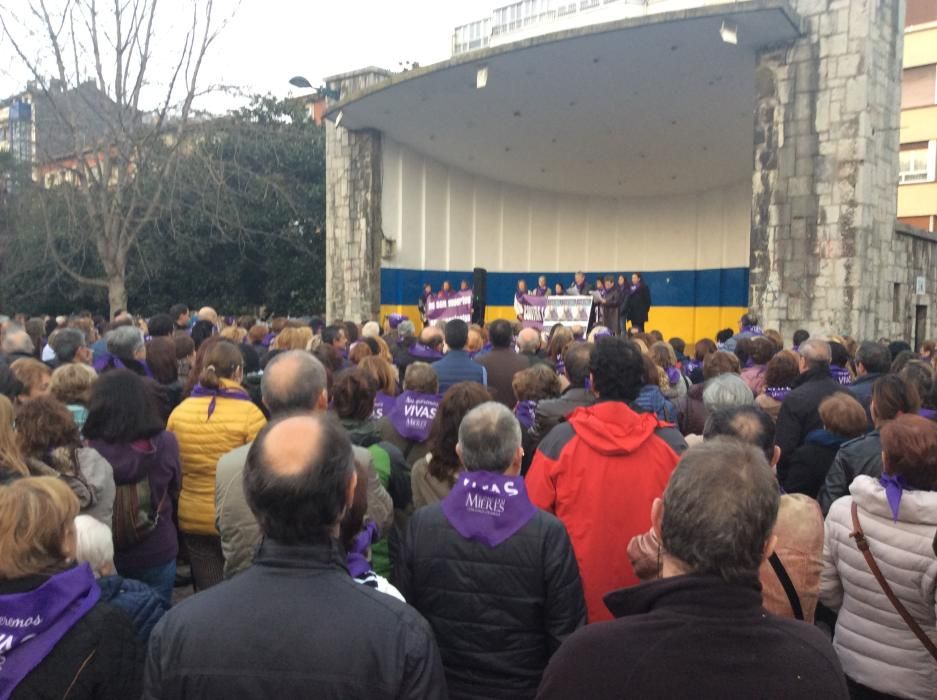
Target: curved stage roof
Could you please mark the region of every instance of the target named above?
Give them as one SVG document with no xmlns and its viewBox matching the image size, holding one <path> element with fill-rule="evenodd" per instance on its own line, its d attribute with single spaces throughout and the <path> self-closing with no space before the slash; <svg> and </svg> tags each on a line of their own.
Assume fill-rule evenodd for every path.
<svg viewBox="0 0 937 700">
<path fill-rule="evenodd" d="M 751 178 L 756 50 L 793 41 L 799 34 L 800 20 L 785 0 L 752 0 L 626 20 L 560 32 L 476 52 L 397 75 L 330 106 L 327 116 L 333 120 L 342 112 L 342 126 L 352 129 L 374 128 L 436 160 L 491 179 L 546 191 L 615 197 L 661 195 L 716 188 Z M 738 45 L 723 43 L 719 32 L 724 20 L 738 24 Z M 487 87 L 476 89 L 476 72 L 480 66 L 488 66 Z"/>
</svg>

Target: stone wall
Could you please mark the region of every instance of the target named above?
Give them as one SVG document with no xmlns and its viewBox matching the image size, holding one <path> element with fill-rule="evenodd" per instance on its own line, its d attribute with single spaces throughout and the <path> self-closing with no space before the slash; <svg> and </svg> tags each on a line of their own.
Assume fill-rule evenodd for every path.
<svg viewBox="0 0 937 700">
<path fill-rule="evenodd" d="M 357 322 L 380 317 L 380 272 L 382 245 L 381 206 L 382 180 L 382 143 L 380 131 L 368 130 L 351 131 L 327 119 L 326 124 L 326 300 L 328 321 L 349 320 Z M 346 97 L 390 76 L 388 72 L 372 68 L 326 79 L 327 86 Z"/>
<path fill-rule="evenodd" d="M 775 47 L 761 52 L 757 58 L 751 248 L 751 303 L 764 317 L 764 324 L 789 335 L 801 326 L 816 333 L 835 332 L 863 338 L 898 335 L 904 329 L 893 313 L 893 284 L 882 271 L 894 265 L 896 249 L 894 226 L 897 206 L 898 136 L 904 3 L 888 0 L 793 0 L 792 4 L 802 18 L 802 38 L 790 46 Z"/>
<path fill-rule="evenodd" d="M 883 284 L 889 289 L 893 300 L 888 317 L 894 324 L 895 331 L 887 337 L 906 339 L 917 349 L 921 340 L 937 338 L 937 266 L 937 239 L 933 234 L 898 223 L 892 243 L 891 261 L 882 268 Z M 924 277 L 925 294 L 916 294 L 918 277 Z M 926 315 L 920 326 L 917 318 L 919 307 L 924 307 Z"/>
</svg>

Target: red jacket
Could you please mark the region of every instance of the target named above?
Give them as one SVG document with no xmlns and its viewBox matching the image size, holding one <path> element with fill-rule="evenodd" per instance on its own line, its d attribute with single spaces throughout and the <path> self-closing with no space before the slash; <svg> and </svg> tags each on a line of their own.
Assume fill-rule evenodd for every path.
<svg viewBox="0 0 937 700">
<path fill-rule="evenodd" d="M 637 414 L 622 402 L 608 401 L 574 410 L 567 421 L 553 429 L 540 444 L 526 478 L 526 486 L 531 502 L 554 514 L 564 523 L 571 539 L 581 574 L 590 623 L 613 618 L 603 602 L 603 596 L 611 591 L 640 583 L 629 561 L 627 547 L 632 538 L 647 531 L 651 524 L 651 507 L 654 499 L 661 496 L 686 444 L 679 432 L 669 424 L 660 421 L 652 414 Z"/>
</svg>

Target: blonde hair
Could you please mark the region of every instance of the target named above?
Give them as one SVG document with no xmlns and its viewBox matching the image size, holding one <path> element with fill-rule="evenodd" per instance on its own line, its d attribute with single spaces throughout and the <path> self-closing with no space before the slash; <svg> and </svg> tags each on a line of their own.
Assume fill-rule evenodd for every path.
<svg viewBox="0 0 937 700">
<path fill-rule="evenodd" d="M 650 356 L 660 368 L 665 370 L 676 366 L 677 362 L 675 352 L 670 344 L 662 341 L 658 341 L 653 344 L 650 349 Z"/>
<path fill-rule="evenodd" d="M 79 404 L 86 407 L 90 401 L 92 387 L 98 376 L 92 367 L 79 363 L 61 365 L 53 371 L 51 379 L 50 390 L 53 397 L 65 404 Z"/>
<path fill-rule="evenodd" d="M 271 344 L 271 349 L 282 350 L 305 350 L 313 336 L 312 329 L 307 326 L 288 326 L 279 333 Z"/>
<path fill-rule="evenodd" d="M 232 325 L 224 328 L 219 334 L 222 338 L 230 340 L 237 343 L 241 343 L 248 334 L 248 331 L 236 325 Z"/>
<path fill-rule="evenodd" d="M 393 357 L 391 353 L 388 345 L 384 339 L 380 337 L 375 337 L 374 340 L 378 345 L 380 349 L 379 355 L 378 356 L 383 359 L 387 362 L 393 364 Z"/>
<path fill-rule="evenodd" d="M 11 579 L 58 570 L 65 564 L 64 544 L 79 510 L 78 498 L 64 482 L 54 477 L 30 477 L 18 479 L 0 489 L 0 579 Z"/>
<path fill-rule="evenodd" d="M 30 474 L 26 465 L 13 428 L 14 410 L 12 403 L 5 395 L 0 394 L 0 466 L 24 475 Z"/>
</svg>

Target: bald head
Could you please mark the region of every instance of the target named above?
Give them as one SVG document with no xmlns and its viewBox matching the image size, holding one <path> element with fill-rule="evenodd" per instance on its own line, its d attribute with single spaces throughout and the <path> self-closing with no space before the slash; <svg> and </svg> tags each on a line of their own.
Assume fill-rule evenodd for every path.
<svg viewBox="0 0 937 700">
<path fill-rule="evenodd" d="M 324 367 L 319 360 L 306 351 L 296 350 L 277 354 L 267 365 L 264 371 L 261 383 L 262 399 L 273 417 L 293 412 L 306 412 L 325 408 L 327 404 L 327 375 Z"/>
<path fill-rule="evenodd" d="M 530 328 L 525 328 L 517 335 L 517 342 L 518 348 L 521 353 L 534 353 L 540 348 L 540 334 L 536 329 Z"/>
<path fill-rule="evenodd" d="M 34 351 L 34 346 L 30 337 L 25 330 L 18 326 L 13 326 L 8 328 L 3 337 L 2 343 L 0 347 L 5 354 L 21 353 L 30 354 Z"/>
<path fill-rule="evenodd" d="M 437 326 L 425 326 L 421 332 L 419 338 L 419 342 L 430 347 L 436 348 L 442 345 L 444 338 L 443 330 Z"/>
<path fill-rule="evenodd" d="M 798 351 L 802 358 L 804 365 L 803 369 L 806 370 L 818 368 L 829 368 L 832 358 L 831 348 L 828 342 L 817 339 L 809 339 L 799 346 Z"/>
<path fill-rule="evenodd" d="M 325 413 L 290 416 L 274 420 L 261 431 L 249 451 L 244 470 L 244 487 L 247 501 L 265 535 L 281 544 L 294 545 L 326 541 L 335 534 L 339 522 L 353 495 L 356 478 L 352 447 L 347 434 L 335 417 Z"/>
</svg>

